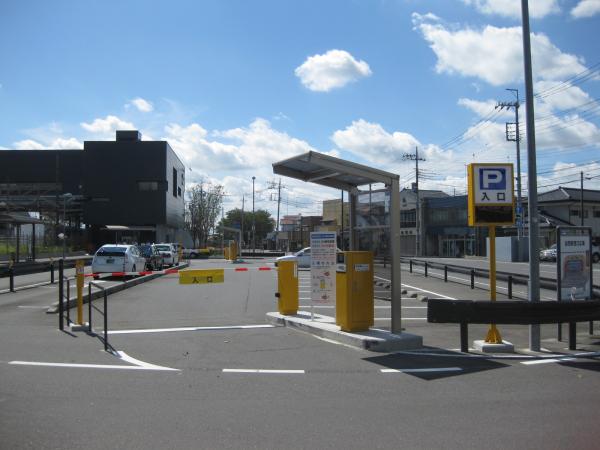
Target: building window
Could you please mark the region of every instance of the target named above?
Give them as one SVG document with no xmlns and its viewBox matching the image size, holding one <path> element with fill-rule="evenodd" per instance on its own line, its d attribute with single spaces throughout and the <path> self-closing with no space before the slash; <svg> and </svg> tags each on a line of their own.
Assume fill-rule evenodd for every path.
<svg viewBox="0 0 600 450">
<path fill-rule="evenodd" d="M 157 181 L 139 181 L 138 180 L 137 185 L 139 191 L 158 191 L 159 182 Z"/>
<path fill-rule="evenodd" d="M 177 188 L 178 192 L 178 193 L 179 198 L 182 194 L 181 188 L 179 187 Z"/>
<path fill-rule="evenodd" d="M 600 210 L 594 210 L 593 215 L 594 218 L 600 218 Z"/>
<path fill-rule="evenodd" d="M 177 197 L 177 175 L 177 171 L 174 167 L 173 169 L 172 184 L 172 192 L 174 197 Z"/>
</svg>

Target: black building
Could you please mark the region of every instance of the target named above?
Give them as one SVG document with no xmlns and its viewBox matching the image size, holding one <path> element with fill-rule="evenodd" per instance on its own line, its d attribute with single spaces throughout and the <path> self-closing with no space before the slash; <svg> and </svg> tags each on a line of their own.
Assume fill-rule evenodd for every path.
<svg viewBox="0 0 600 450">
<path fill-rule="evenodd" d="M 83 150 L 14 150 L 0 151 L 0 206 L 7 211 L 37 211 L 45 220 L 51 219 L 57 224 L 67 220 L 73 233 L 85 230 L 85 242 L 95 247 L 107 242 L 174 242 L 183 239 L 185 167 L 166 141 L 142 141 L 139 131 L 116 131 L 116 141 L 85 141 Z"/>
</svg>

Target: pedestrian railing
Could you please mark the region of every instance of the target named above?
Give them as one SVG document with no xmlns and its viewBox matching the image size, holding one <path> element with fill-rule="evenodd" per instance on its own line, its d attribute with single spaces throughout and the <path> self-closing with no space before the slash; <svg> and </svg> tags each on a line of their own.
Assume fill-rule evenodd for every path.
<svg viewBox="0 0 600 450">
<path fill-rule="evenodd" d="M 93 310 L 95 310 L 99 313 L 103 315 L 103 337 L 104 347 L 105 351 L 109 351 L 109 347 L 113 350 L 110 346 L 108 340 L 108 318 L 107 299 L 108 295 L 106 289 L 100 285 L 93 282 L 89 282 L 88 289 L 88 310 L 89 332 L 93 334 L 93 327 L 92 329 L 93 319 Z M 93 305 L 92 288 L 96 288 L 102 291 L 103 303 L 103 311 L 101 311 Z"/>
</svg>

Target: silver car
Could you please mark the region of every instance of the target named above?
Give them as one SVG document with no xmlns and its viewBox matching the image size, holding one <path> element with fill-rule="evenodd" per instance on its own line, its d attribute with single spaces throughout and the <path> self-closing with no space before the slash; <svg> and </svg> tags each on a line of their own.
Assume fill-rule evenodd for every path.
<svg viewBox="0 0 600 450">
<path fill-rule="evenodd" d="M 160 253 L 163 258 L 163 264 L 170 267 L 177 264 L 177 255 L 172 245 L 168 243 L 162 243 L 160 244 L 155 244 L 154 246 Z"/>
</svg>

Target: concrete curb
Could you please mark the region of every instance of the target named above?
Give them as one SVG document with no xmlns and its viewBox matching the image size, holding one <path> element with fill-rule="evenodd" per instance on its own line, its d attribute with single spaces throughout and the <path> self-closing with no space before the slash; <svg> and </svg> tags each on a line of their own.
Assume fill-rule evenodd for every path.
<svg viewBox="0 0 600 450">
<path fill-rule="evenodd" d="M 273 325 L 286 326 L 346 345 L 375 352 L 391 352 L 403 350 L 413 350 L 423 348 L 422 337 L 407 333 L 403 333 L 399 335 L 393 334 L 384 330 L 372 329 L 362 332 L 345 332 L 340 330 L 339 326 L 335 325 L 335 319 L 332 317 L 315 314 L 315 321 L 310 320 L 310 312 L 300 311 L 294 315 L 283 315 L 276 312 L 267 313 L 267 321 Z"/>
<path fill-rule="evenodd" d="M 106 288 L 107 295 L 115 293 L 155 279 L 165 275 L 161 273 L 151 274 L 128 280 L 120 284 Z M 50 306 L 46 312 L 48 314 L 58 314 L 59 305 L 58 301 Z M 77 300 L 76 297 L 70 299 L 68 303 L 65 301 L 64 307 L 74 308 L 77 304 Z M 99 290 L 92 290 L 92 300 L 103 297 L 103 291 Z M 89 302 L 87 291 L 86 289 L 82 299 L 84 304 Z M 182 269 L 188 267 L 188 263 L 184 263 L 173 268 Z"/>
</svg>

